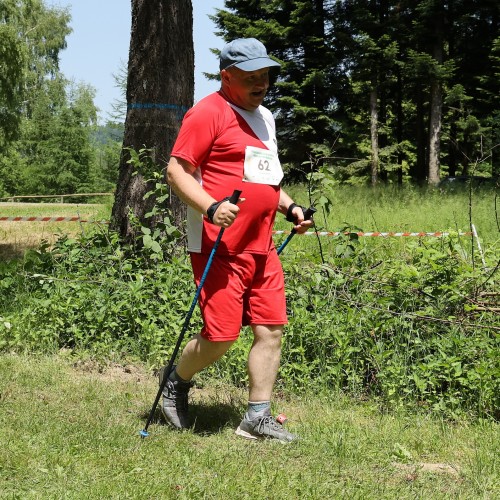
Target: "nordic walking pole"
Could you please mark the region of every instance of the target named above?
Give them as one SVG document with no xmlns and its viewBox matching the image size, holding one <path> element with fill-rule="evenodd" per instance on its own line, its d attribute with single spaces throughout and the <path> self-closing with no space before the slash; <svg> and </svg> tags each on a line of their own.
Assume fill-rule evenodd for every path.
<svg viewBox="0 0 500 500">
<path fill-rule="evenodd" d="M 192 315 L 213 260 L 213 258 L 218 247 L 225 229 L 226 228 L 221 228 L 210 254 L 199 284 L 189 310 L 186 317 L 173 352 L 168 364 L 163 372 L 163 376 L 154 402 L 150 412 L 144 429 L 139 432 L 142 438 L 149 436 L 149 434 L 147 430 L 153 418 L 160 398 L 166 384 L 167 379 L 179 350 L 185 334 L 189 325 L 190 321 Z M 235 190 L 228 201 L 233 204 L 236 204 L 241 194 L 241 190 Z"/>
<path fill-rule="evenodd" d="M 286 246 L 296 233 L 297 232 L 294 228 L 286 239 L 280 246 L 277 251 L 277 254 L 280 255 L 280 254 Z M 305 210 L 304 215 L 304 220 L 310 220 L 316 211 L 312 206 Z"/>
</svg>

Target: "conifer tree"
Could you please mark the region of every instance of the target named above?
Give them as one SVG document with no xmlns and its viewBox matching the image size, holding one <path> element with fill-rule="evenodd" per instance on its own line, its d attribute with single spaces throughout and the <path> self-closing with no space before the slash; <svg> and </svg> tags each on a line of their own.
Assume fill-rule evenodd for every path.
<svg viewBox="0 0 500 500">
<path fill-rule="evenodd" d="M 414 1 L 370 0 L 305 1 L 291 0 L 250 1 L 227 0 L 215 20 L 225 40 L 241 36 L 256 36 L 283 62 L 282 71 L 270 92 L 267 104 L 276 114 L 282 152 L 289 164 L 300 165 L 317 144 L 331 144 L 334 137 L 341 137 L 334 143 L 338 178 L 360 177 L 401 182 L 406 174 L 414 181 L 436 183 L 443 174 L 468 173 L 470 159 L 481 156 L 478 148 L 486 144 L 491 152 L 498 137 L 498 113 L 499 79 L 494 75 L 495 41 L 499 34 L 500 4 L 493 0 Z M 499 155 L 493 154 L 491 162 L 485 162 L 484 172 L 497 171 Z M 359 159 L 342 161 L 338 156 Z"/>
<path fill-rule="evenodd" d="M 327 2 L 316 0 L 303 1 L 285 0 L 256 1 L 236 0 L 227 0 L 225 6 L 230 10 L 221 10 L 213 18 L 225 41 L 240 37 L 255 37 L 264 43 L 269 53 L 276 57 L 282 64 L 281 70 L 270 90 L 265 104 L 275 112 L 279 137 L 287 139 L 280 140 L 281 156 L 283 162 L 297 166 L 306 161 L 317 145 L 334 143 L 336 132 L 335 123 L 332 112 L 334 107 L 333 97 L 340 82 L 335 73 L 337 66 L 330 61 L 335 54 L 329 49 Z"/>
</svg>

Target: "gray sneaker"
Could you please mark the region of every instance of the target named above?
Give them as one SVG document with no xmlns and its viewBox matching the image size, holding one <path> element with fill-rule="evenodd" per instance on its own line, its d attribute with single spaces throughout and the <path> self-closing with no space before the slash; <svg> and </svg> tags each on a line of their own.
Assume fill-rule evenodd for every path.
<svg viewBox="0 0 500 500">
<path fill-rule="evenodd" d="M 238 435 L 247 439 L 251 439 L 255 440 L 260 439 L 275 439 L 283 443 L 289 443 L 298 439 L 297 436 L 287 431 L 274 417 L 269 414 L 262 415 L 252 420 L 248 420 L 248 413 L 246 413 L 243 419 L 235 432 Z"/>
<path fill-rule="evenodd" d="M 166 422 L 178 429 L 186 429 L 190 427 L 188 413 L 188 393 L 193 384 L 192 382 L 188 382 L 172 381 L 168 378 L 162 393 L 163 395 L 161 410 Z M 164 374 L 164 369 L 161 369 L 159 373 L 159 380 L 161 385 Z M 175 368 L 175 365 L 172 369 L 172 372 Z"/>
</svg>

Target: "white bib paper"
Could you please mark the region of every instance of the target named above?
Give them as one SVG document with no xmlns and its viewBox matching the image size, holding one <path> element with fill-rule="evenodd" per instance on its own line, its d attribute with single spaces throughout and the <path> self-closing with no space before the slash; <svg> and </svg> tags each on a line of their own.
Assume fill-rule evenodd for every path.
<svg viewBox="0 0 500 500">
<path fill-rule="evenodd" d="M 278 156 L 275 152 L 272 151 L 251 146 L 247 146 L 245 151 L 244 174 L 243 181 L 248 182 L 271 185 L 275 186 L 279 185 L 284 175 L 281 166 Z"/>
</svg>

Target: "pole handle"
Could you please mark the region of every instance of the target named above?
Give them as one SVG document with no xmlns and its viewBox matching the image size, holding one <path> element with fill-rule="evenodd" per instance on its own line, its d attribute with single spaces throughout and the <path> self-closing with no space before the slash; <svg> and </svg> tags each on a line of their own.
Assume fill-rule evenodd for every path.
<svg viewBox="0 0 500 500">
<path fill-rule="evenodd" d="M 304 220 L 310 220 L 314 214 L 317 210 L 312 206 L 311 206 L 305 210 L 304 213 Z M 295 235 L 297 231 L 294 229 L 292 229 L 291 233 Z"/>
<path fill-rule="evenodd" d="M 314 214 L 317 210 L 312 206 L 308 208 L 307 208 L 304 213 L 304 220 L 310 220 Z"/>
<path fill-rule="evenodd" d="M 289 235 L 277 250 L 277 254 L 280 255 L 283 250 L 296 233 L 297 231 L 293 228 L 291 232 Z M 315 208 L 311 206 L 304 211 L 304 220 L 310 220 L 316 211 L 316 209 Z"/>
<path fill-rule="evenodd" d="M 241 190 L 234 190 L 232 195 L 231 196 L 228 201 L 233 204 L 235 204 L 237 203 L 242 192 Z"/>
</svg>

